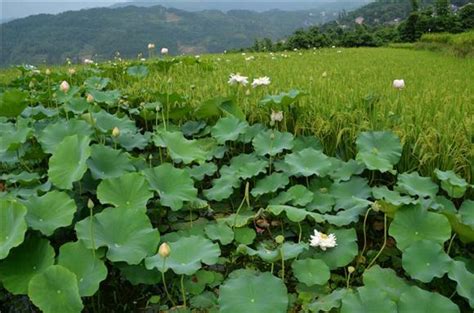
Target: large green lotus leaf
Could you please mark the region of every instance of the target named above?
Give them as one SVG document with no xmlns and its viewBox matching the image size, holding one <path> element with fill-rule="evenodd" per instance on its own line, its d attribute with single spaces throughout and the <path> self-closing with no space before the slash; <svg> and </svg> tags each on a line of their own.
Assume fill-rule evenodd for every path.
<svg viewBox="0 0 474 313">
<path fill-rule="evenodd" d="M 324 312 L 328 312 L 335 308 L 339 308 L 341 305 L 341 301 L 346 295 L 349 292 L 348 289 L 338 289 L 327 295 L 324 295 L 319 297 L 312 303 L 308 305 L 308 309 L 312 312 L 318 313 L 322 311 Z"/>
<path fill-rule="evenodd" d="M 352 229 L 329 229 L 327 233 L 330 234 L 334 234 L 336 237 L 337 247 L 329 248 L 325 251 L 320 250 L 319 248 L 314 248 L 312 246 L 310 251 L 313 258 L 320 259 L 326 263 L 331 270 L 339 268 L 347 265 L 351 263 L 354 258 L 358 255 L 357 237 L 355 229 L 351 228 Z"/>
<path fill-rule="evenodd" d="M 319 285 L 323 285 L 329 280 L 330 276 L 330 270 L 328 266 L 324 262 L 320 260 L 307 258 L 308 259 L 297 260 L 292 263 L 293 272 L 298 281 L 302 282 L 308 286 Z"/>
<path fill-rule="evenodd" d="M 348 162 L 344 162 L 340 160 L 335 158 L 331 158 L 332 165 L 331 168 L 332 169 L 329 175 L 335 182 L 345 181 L 349 180 L 352 176 L 361 174 L 365 168 L 364 164 L 356 160 L 349 160 Z"/>
<path fill-rule="evenodd" d="M 306 219 L 309 215 L 315 222 L 320 223 L 324 222 L 324 220 L 320 214 L 312 212 L 307 211 L 303 209 L 285 205 L 269 205 L 266 210 L 270 212 L 275 215 L 280 215 L 284 211 L 286 215 L 290 221 L 298 223 Z"/>
<path fill-rule="evenodd" d="M 322 192 L 318 190 L 313 192 L 313 200 L 309 203 L 306 206 L 307 209 L 313 211 L 317 211 L 321 213 L 326 213 L 332 211 L 333 208 L 335 204 L 335 200 L 333 196 L 327 193 L 327 191 Z"/>
<path fill-rule="evenodd" d="M 126 263 L 117 263 L 117 266 L 124 277 L 133 285 L 145 284 L 148 285 L 155 285 L 161 281 L 161 273 L 155 269 L 151 270 L 147 270 L 143 262 L 137 265 L 130 265 Z"/>
<path fill-rule="evenodd" d="M 306 149 L 286 155 L 285 158 L 285 163 L 287 163 L 289 167 L 289 174 L 293 176 L 303 176 L 308 177 L 314 175 L 321 176 L 321 177 L 325 176 L 330 172 L 332 168 L 332 164 L 330 158 L 328 157 L 320 151 L 312 148 L 306 148 Z"/>
<path fill-rule="evenodd" d="M 203 102 L 196 110 L 194 114 L 197 118 L 209 118 L 211 117 L 220 116 L 224 114 L 233 116 L 241 120 L 245 120 L 245 115 L 240 108 L 236 103 L 233 98 L 216 97 Z"/>
<path fill-rule="evenodd" d="M 398 303 L 398 313 L 410 313 L 414 312 L 421 313 L 459 313 L 460 311 L 456 304 L 449 299 L 435 292 L 430 292 L 422 289 L 416 286 L 411 286 L 402 294 Z"/>
<path fill-rule="evenodd" d="M 213 163 L 201 163 L 203 164 L 195 165 L 191 168 L 186 168 L 186 169 L 191 177 L 197 181 L 199 181 L 203 180 L 205 176 L 212 176 L 218 169 L 217 165 Z"/>
<path fill-rule="evenodd" d="M 144 176 L 138 173 L 129 173 L 116 178 L 103 180 L 97 187 L 97 196 L 102 204 L 111 204 L 117 207 L 136 209 L 141 211 L 146 212 L 146 206 L 149 199 L 153 197 L 153 193 L 149 190 L 149 186 Z"/>
<path fill-rule="evenodd" d="M 128 132 L 133 133 L 137 133 L 137 128 L 134 121 L 133 121 L 127 116 L 120 117 L 111 114 L 103 110 L 99 110 L 101 111 L 92 114 L 94 118 L 94 126 L 99 130 L 104 133 L 110 133 L 116 126 L 120 131 L 122 133 Z"/>
<path fill-rule="evenodd" d="M 110 83 L 110 79 L 108 78 L 99 77 L 95 76 L 93 76 L 88 78 L 84 81 L 84 85 L 87 89 L 91 89 L 102 90 Z"/>
<path fill-rule="evenodd" d="M 389 132 L 378 131 L 376 132 L 362 132 L 358 137 L 356 141 L 358 152 L 356 158 L 356 160 L 363 162 L 369 170 L 378 170 L 382 172 L 392 171 L 394 166 L 399 162 L 402 151 L 402 146 L 399 138 L 396 134 Z"/>
<path fill-rule="evenodd" d="M 229 226 L 225 223 L 221 222 L 216 222 L 218 223 L 213 223 L 206 226 L 205 228 L 205 232 L 208 237 L 213 240 L 218 240 L 224 245 L 230 244 L 234 239 L 234 233 L 231 227 Z"/>
<path fill-rule="evenodd" d="M 108 208 L 99 213 L 85 219 L 77 223 L 75 227 L 78 239 L 82 240 L 86 247 L 89 249 L 104 247 L 108 247 L 107 258 L 113 262 L 126 262 L 131 265 L 140 263 L 146 256 L 155 253 L 157 248 L 160 236 L 157 230 L 153 228 L 148 217 L 144 212 L 122 208 Z"/>
<path fill-rule="evenodd" d="M 373 187 L 372 190 L 373 195 L 375 199 L 382 200 L 395 206 L 398 206 L 412 204 L 416 203 L 416 201 L 412 198 L 408 196 L 402 196 L 399 192 L 390 190 L 385 186 L 380 186 L 382 187 Z"/>
<path fill-rule="evenodd" d="M 209 189 L 203 191 L 204 196 L 209 200 L 220 201 L 229 198 L 232 194 L 235 188 L 239 187 L 241 182 L 240 178 L 238 176 L 234 175 L 227 174 L 213 180 L 212 182 L 213 186 Z"/>
<path fill-rule="evenodd" d="M 89 137 L 79 137 L 78 135 L 74 135 L 65 138 L 57 147 L 54 151 L 53 154 L 49 160 L 49 164 L 48 175 L 52 183 L 56 186 L 63 189 L 72 189 L 73 185 L 73 182 L 79 181 L 87 170 L 86 162 L 91 153 L 91 149 L 89 145 L 90 141 Z"/>
<path fill-rule="evenodd" d="M 297 101 L 303 96 L 307 95 L 307 93 L 294 89 L 293 89 L 288 92 L 283 92 L 277 95 L 268 95 L 264 97 L 260 100 L 259 105 L 282 109 L 286 109 Z"/>
<path fill-rule="evenodd" d="M 216 139 L 219 144 L 223 144 L 227 141 L 234 141 L 238 139 L 239 135 L 243 134 L 249 126 L 247 122 L 241 120 L 236 117 L 232 116 L 228 116 L 222 118 L 217 121 L 216 125 L 212 127 L 211 132 L 212 137 Z"/>
<path fill-rule="evenodd" d="M 11 293 L 16 295 L 23 294 L 27 294 L 28 290 L 28 285 L 32 277 L 54 264 L 55 253 L 48 240 L 37 237 L 29 237 L 18 247 L 14 248 L 6 259 L 0 261 L 0 280 L 5 288 Z"/>
<path fill-rule="evenodd" d="M 361 200 L 367 200 L 371 195 L 371 189 L 368 184 L 367 180 L 361 177 L 352 177 L 349 181 L 343 182 L 334 183 L 329 189 L 329 193 L 334 197 L 336 201 L 335 208 L 337 210 L 341 209 L 345 210 L 349 210 L 356 209 L 362 207 L 366 208 L 367 206 L 366 202 Z"/>
<path fill-rule="evenodd" d="M 158 192 L 161 204 L 170 207 L 173 211 L 177 211 L 182 208 L 185 201 L 194 201 L 197 197 L 197 190 L 194 186 L 194 183 L 188 172 L 182 169 L 178 169 L 167 163 L 166 163 L 154 168 L 145 170 L 144 173 L 152 189 Z"/>
<path fill-rule="evenodd" d="M 299 136 L 294 139 L 294 146 L 292 150 L 295 152 L 301 151 L 308 148 L 311 148 L 315 150 L 323 151 L 323 146 L 320 140 L 317 138 L 313 136 Z"/>
<path fill-rule="evenodd" d="M 395 271 L 391 269 L 387 268 L 382 268 L 377 265 L 375 265 L 370 268 L 363 273 L 363 279 L 364 285 L 373 289 L 377 289 L 382 291 L 386 293 L 391 300 L 398 302 L 401 295 L 404 292 L 408 289 L 410 285 L 404 280 L 396 275 Z"/>
<path fill-rule="evenodd" d="M 205 121 L 201 120 L 193 121 L 195 120 L 188 120 L 183 125 L 182 124 L 180 129 L 184 136 L 189 137 L 191 137 L 195 135 L 198 135 L 201 131 L 205 132 L 207 131 L 202 131 L 206 128 L 207 124 Z"/>
<path fill-rule="evenodd" d="M 291 187 L 286 191 L 282 192 L 275 198 L 270 201 L 269 200 L 269 204 L 274 205 L 281 205 L 289 203 L 296 206 L 305 206 L 311 202 L 314 198 L 314 194 L 303 185 L 295 185 Z"/>
<path fill-rule="evenodd" d="M 54 265 L 49 267 L 43 272 L 33 277 L 30 282 L 28 289 L 28 295 L 32 302 L 44 313 L 79 313 L 82 311 L 83 307 L 75 274 L 64 267 L 59 265 Z"/>
<path fill-rule="evenodd" d="M 27 126 L 29 125 L 23 125 L 19 123 L 15 124 L 9 123 L 0 123 L 0 135 L 1 133 L 0 142 L 0 153 L 15 152 L 26 142 L 32 133 L 32 129 Z"/>
<path fill-rule="evenodd" d="M 146 268 L 149 269 L 157 268 L 160 272 L 165 272 L 169 269 L 171 269 L 177 274 L 192 275 L 198 271 L 201 267 L 201 263 L 212 265 L 216 264 L 221 253 L 219 246 L 211 241 L 200 236 L 192 236 L 188 237 L 183 237 L 176 241 L 169 243 L 170 249 L 170 255 L 165 259 L 158 254 L 152 257 L 148 257 L 145 261 Z"/>
<path fill-rule="evenodd" d="M 132 66 L 127 69 L 127 74 L 130 76 L 138 78 L 143 78 L 147 76 L 149 72 L 147 67 L 143 65 L 138 65 L 136 66 Z"/>
<path fill-rule="evenodd" d="M 413 278 L 426 283 L 430 282 L 434 277 L 442 277 L 448 270 L 451 263 L 451 258 L 444 252 L 442 247 L 439 243 L 429 240 L 420 240 L 414 242 L 403 251 L 402 265 L 406 272 Z"/>
<path fill-rule="evenodd" d="M 289 179 L 287 174 L 275 172 L 270 175 L 263 178 L 257 181 L 255 187 L 251 191 L 252 196 L 257 197 L 267 193 L 273 193 L 289 184 Z"/>
<path fill-rule="evenodd" d="M 398 248 L 403 251 L 415 242 L 424 239 L 433 241 L 441 245 L 451 237 L 451 229 L 449 221 L 444 215 L 438 213 L 430 212 L 422 208 L 421 205 L 410 205 L 402 207 L 398 210 L 390 226 L 389 231 L 390 236 L 395 238 Z"/>
<path fill-rule="evenodd" d="M 233 157 L 230 162 L 230 168 L 234 170 L 237 176 L 242 179 L 248 179 L 266 171 L 266 167 L 268 166 L 268 162 L 264 160 L 260 159 L 254 154 L 240 154 L 240 155 Z"/>
<path fill-rule="evenodd" d="M 464 179 L 458 176 L 452 171 L 442 171 L 436 168 L 434 172 L 436 174 L 437 178 L 441 181 L 441 185 L 442 189 L 446 191 L 450 197 L 455 198 L 461 198 L 465 193 L 469 185 Z"/>
<path fill-rule="evenodd" d="M 58 145 L 67 137 L 75 135 L 82 137 L 87 137 L 92 135 L 93 131 L 89 124 L 82 120 L 70 119 L 72 120 L 60 120 L 53 124 L 48 125 L 40 134 L 38 139 L 42 147 L 44 152 L 52 154 L 55 150 Z"/>
<path fill-rule="evenodd" d="M 474 308 L 474 274 L 466 268 L 466 264 L 461 261 L 453 261 L 448 272 L 448 277 L 452 280 L 457 281 L 457 286 L 456 290 L 459 295 L 467 299 L 471 307 Z"/>
<path fill-rule="evenodd" d="M 240 228 L 235 228 L 234 230 L 234 234 L 235 240 L 236 242 L 241 244 L 248 245 L 252 244 L 256 237 L 256 233 L 254 229 L 247 227 L 242 227 Z"/>
<path fill-rule="evenodd" d="M 61 246 L 60 249 L 57 264 L 62 266 L 73 272 L 76 276 L 80 297 L 86 297 L 93 296 L 99 288 L 100 283 L 107 278 L 107 268 L 104 263 L 104 262 L 97 258 L 94 251 L 86 248 L 82 242 L 78 241 L 79 242 L 69 242 Z"/>
<path fill-rule="evenodd" d="M 416 172 L 411 173 L 404 173 L 399 175 L 398 178 L 396 189 L 404 193 L 414 196 L 419 196 L 420 198 L 429 197 L 434 198 L 438 191 L 438 186 L 428 177 L 422 177 Z"/>
<path fill-rule="evenodd" d="M 73 199 L 72 200 L 66 192 L 52 191 L 40 197 L 36 196 L 29 197 L 24 203 L 28 211 L 26 218 L 28 225 L 32 228 L 38 230 L 47 236 L 52 235 L 57 228 L 68 226 L 72 223 L 74 215 L 77 209 L 76 205 Z"/>
<path fill-rule="evenodd" d="M 397 307 L 396 303 L 389 298 L 386 293 L 378 289 L 364 286 L 357 288 L 357 292 L 349 292 L 343 297 L 342 302 L 341 313 L 373 313 L 377 312 L 390 313 L 397 313 Z"/>
<path fill-rule="evenodd" d="M 118 177 L 128 172 L 134 171 L 135 169 L 130 160 L 128 153 L 124 153 L 120 150 L 112 149 L 114 148 L 98 144 L 91 146 L 91 156 L 89 160 L 87 160 L 87 164 L 89 168 L 94 179 L 106 179 Z"/>
<path fill-rule="evenodd" d="M 14 173 L 4 174 L 0 175 L 0 180 L 6 181 L 6 183 L 11 185 L 14 184 L 18 183 L 22 185 L 31 185 L 39 183 L 40 178 L 43 178 L 39 174 L 34 172 L 32 173 L 25 171 L 20 172 L 22 173 Z"/>
<path fill-rule="evenodd" d="M 372 203 L 368 200 L 358 199 L 354 198 L 355 202 L 353 203 L 360 205 L 357 207 L 355 206 L 349 210 L 345 210 L 341 211 L 334 215 L 330 214 L 325 214 L 322 216 L 326 221 L 332 225 L 339 226 L 337 227 L 345 226 L 358 221 L 362 215 L 366 212 L 366 208 Z"/>
<path fill-rule="evenodd" d="M 220 287 L 219 294 L 219 299 L 220 313 L 261 313 L 265 312 L 278 313 L 286 313 L 288 305 L 288 296 L 286 287 L 284 283 L 269 272 L 256 274 L 250 273 L 243 274 L 237 277 L 230 278 Z"/>
<path fill-rule="evenodd" d="M 121 96 L 121 95 L 120 91 L 116 90 L 108 90 L 104 91 L 92 89 L 88 89 L 88 93 L 93 96 L 95 102 L 98 103 L 104 103 L 108 105 L 109 106 L 114 106 L 119 100 Z"/>
<path fill-rule="evenodd" d="M 23 242 L 26 230 L 27 230 L 27 224 L 25 218 L 27 211 L 25 206 L 15 200 L 11 200 L 4 198 L 0 198 L 0 260 L 7 257 L 11 249 L 18 246 Z"/>
<path fill-rule="evenodd" d="M 458 234 L 460 240 L 465 243 L 469 243 L 474 242 L 474 226 L 465 224 L 461 219 L 462 219 L 462 214 L 457 214 L 457 212 L 453 212 L 446 210 L 440 211 L 440 212 L 447 217 L 450 223 L 453 230 L 454 231 Z M 471 200 L 467 200 L 465 201 L 469 201 Z M 461 208 L 463 207 L 462 205 Z"/>
<path fill-rule="evenodd" d="M 239 141 L 244 143 L 248 143 L 252 142 L 253 138 L 260 133 L 265 131 L 267 128 L 263 125 L 259 123 L 255 124 L 254 124 L 248 127 L 243 134 L 241 134 L 238 140 Z"/>
<path fill-rule="evenodd" d="M 286 150 L 291 150 L 294 144 L 293 141 L 294 138 L 292 134 L 287 132 L 281 132 L 274 130 L 267 130 L 267 131 L 259 133 L 252 141 L 253 146 L 257 154 L 262 156 L 267 155 L 273 156 Z"/>
<path fill-rule="evenodd" d="M 282 259 L 282 254 L 284 260 L 288 260 L 296 258 L 300 255 L 303 251 L 308 249 L 308 245 L 305 243 L 300 243 L 284 242 L 280 247 L 268 246 L 267 244 L 263 243 L 258 244 L 257 249 L 252 248 L 244 245 L 240 245 L 237 250 L 239 253 L 246 254 L 252 256 L 257 256 L 264 261 L 269 263 L 273 263 L 277 261 Z"/>
<path fill-rule="evenodd" d="M 149 144 L 151 137 L 151 132 L 146 132 L 142 134 L 138 132 L 128 130 L 120 131 L 120 134 L 117 140 L 121 147 L 130 152 L 136 149 L 143 150 Z"/>
<path fill-rule="evenodd" d="M 198 295 L 202 293 L 207 285 L 213 283 L 215 278 L 214 273 L 210 271 L 200 270 L 199 271 L 195 273 L 195 274 L 184 281 L 184 286 L 186 291 L 194 295 Z"/>
<path fill-rule="evenodd" d="M 9 117 L 16 117 L 22 113 L 24 109 L 28 106 L 28 99 L 29 95 L 28 92 L 19 89 L 15 89 L 11 88 L 12 89 L 8 89 L 2 93 L 0 93 L 0 116 Z"/>
<path fill-rule="evenodd" d="M 472 200 L 465 200 L 459 209 L 459 214 L 463 223 L 470 226 L 470 227 L 474 229 L 474 201 Z"/>
<path fill-rule="evenodd" d="M 185 138 L 181 132 L 161 132 L 157 135 L 160 136 L 172 159 L 176 162 L 182 162 L 185 164 L 189 164 L 193 162 L 203 163 L 208 159 L 210 155 L 210 151 L 204 150 L 201 144 L 196 140 L 189 140 Z"/>
</svg>

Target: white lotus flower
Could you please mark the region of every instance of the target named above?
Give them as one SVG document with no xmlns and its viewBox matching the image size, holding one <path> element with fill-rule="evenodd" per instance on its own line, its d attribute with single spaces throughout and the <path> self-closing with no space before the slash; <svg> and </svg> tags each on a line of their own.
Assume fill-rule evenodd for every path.
<svg viewBox="0 0 474 313">
<path fill-rule="evenodd" d="M 69 91 L 70 87 L 69 83 L 67 81 L 63 81 L 60 85 L 60 90 L 65 93 L 67 93 Z"/>
<path fill-rule="evenodd" d="M 314 235 L 310 235 L 310 245 L 313 247 L 319 247 L 324 251 L 328 248 L 332 248 L 336 246 L 337 246 L 336 240 L 336 236 L 333 234 L 326 235 L 326 234 L 319 232 L 316 230 L 314 230 Z"/>
<path fill-rule="evenodd" d="M 253 80 L 252 85 L 253 88 L 256 88 L 260 86 L 266 86 L 270 85 L 271 81 L 269 77 L 265 76 L 263 77 L 257 78 Z"/>
<path fill-rule="evenodd" d="M 405 83 L 403 79 L 395 79 L 393 82 L 393 88 L 399 89 L 400 90 L 404 88 L 405 88 Z"/>
<path fill-rule="evenodd" d="M 245 60 L 248 61 L 254 60 L 256 58 L 253 56 L 248 56 L 250 57 L 246 57 Z"/>
<path fill-rule="evenodd" d="M 155 48 L 155 44 L 153 43 L 149 43 L 148 45 L 148 49 L 154 49 Z"/>
<path fill-rule="evenodd" d="M 283 119 L 283 112 L 281 111 L 273 111 L 272 109 L 271 118 L 271 122 L 273 123 L 277 122 L 281 122 Z"/>
<path fill-rule="evenodd" d="M 233 85 L 239 85 L 246 86 L 248 83 L 248 77 L 244 76 L 242 76 L 238 73 L 236 74 L 231 74 L 228 81 L 228 84 Z"/>
<path fill-rule="evenodd" d="M 93 60 L 89 59 L 85 58 L 87 59 L 84 59 L 83 63 L 86 64 L 92 64 L 95 62 Z"/>
<path fill-rule="evenodd" d="M 161 54 L 165 55 L 168 54 L 169 51 L 168 48 L 162 48 L 161 50 Z"/>
</svg>

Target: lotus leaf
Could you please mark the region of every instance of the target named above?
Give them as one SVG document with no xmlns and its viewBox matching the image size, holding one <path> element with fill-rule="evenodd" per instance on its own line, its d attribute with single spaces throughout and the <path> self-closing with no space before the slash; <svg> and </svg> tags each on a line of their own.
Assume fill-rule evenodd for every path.
<svg viewBox="0 0 474 313">
<path fill-rule="evenodd" d="M 0 225 L 3 227 L 0 227 L 0 260 L 7 257 L 11 249 L 18 246 L 23 242 L 27 228 L 27 224 L 25 218 L 27 211 L 25 206 L 15 200 L 11 200 L 4 198 L 0 198 Z"/>
<path fill-rule="evenodd" d="M 459 209 L 459 214 L 463 223 L 470 226 L 470 227 L 474 229 L 474 201 L 472 200 L 465 200 Z"/>
<path fill-rule="evenodd" d="M 208 237 L 213 240 L 218 240 L 224 245 L 230 244 L 234 239 L 234 233 L 230 227 L 226 224 L 222 222 L 216 222 L 218 223 L 213 223 L 206 226 L 205 228 L 205 232 Z"/>
<path fill-rule="evenodd" d="M 267 130 L 256 135 L 252 141 L 253 146 L 257 154 L 262 156 L 267 155 L 274 156 L 286 150 L 291 150 L 294 144 L 293 141 L 293 134 L 286 132 L 281 132 L 273 130 Z"/>
<path fill-rule="evenodd" d="M 322 251 L 318 248 L 310 248 L 310 253 L 313 258 L 322 260 L 328 265 L 331 270 L 346 266 L 351 263 L 353 259 L 357 256 L 358 252 L 357 237 L 355 229 L 351 228 L 352 229 L 330 229 L 326 232 L 329 234 L 334 234 L 336 237 L 337 246 L 332 248 L 327 249 L 326 251 Z"/>
<path fill-rule="evenodd" d="M 289 177 L 285 174 L 276 172 L 259 180 L 258 180 L 255 186 L 251 191 L 252 196 L 257 197 L 267 193 L 271 193 L 275 192 L 279 189 L 284 187 L 289 184 Z"/>
<path fill-rule="evenodd" d="M 118 177 L 128 172 L 134 171 L 135 169 L 130 160 L 130 156 L 128 154 L 110 147 L 102 145 L 92 145 L 91 148 L 91 156 L 87 163 L 88 166 L 94 179 L 106 179 Z"/>
<path fill-rule="evenodd" d="M 458 294 L 468 300 L 471 308 L 474 308 L 474 273 L 468 270 L 465 263 L 461 261 L 453 261 L 448 272 L 448 277 L 453 280 L 457 282 L 457 286 L 456 290 Z"/>
<path fill-rule="evenodd" d="M 398 313 L 409 313 L 413 312 L 426 313 L 460 313 L 459 308 L 449 299 L 437 293 L 433 292 L 429 292 L 415 286 L 411 286 L 401 295 L 400 300 L 398 304 Z"/>
<path fill-rule="evenodd" d="M 394 270 L 387 268 L 382 268 L 377 265 L 375 265 L 370 268 L 363 273 L 363 279 L 364 285 L 370 288 L 375 289 L 381 290 L 386 293 L 389 298 L 397 303 L 399 301 L 400 297 L 409 287 L 408 283 L 401 278 L 397 276 Z"/>
<path fill-rule="evenodd" d="M 298 223 L 306 219 L 307 216 L 311 217 L 314 221 L 321 224 L 324 220 L 320 214 L 307 211 L 304 209 L 300 209 L 295 207 L 283 205 L 269 205 L 266 210 L 276 215 L 280 215 L 283 212 L 285 212 L 287 217 L 290 221 Z"/>
<path fill-rule="evenodd" d="M 93 130 L 87 122 L 80 120 L 73 119 L 68 121 L 66 120 L 61 120 L 53 124 L 49 124 L 40 134 L 38 139 L 42 147 L 44 152 L 52 154 L 55 150 L 58 145 L 67 137 L 71 136 L 76 135 L 80 137 L 87 137 L 93 134 Z"/>
<path fill-rule="evenodd" d="M 339 308 L 341 305 L 341 301 L 346 295 L 349 292 L 348 289 L 336 289 L 332 293 L 318 297 L 314 302 L 308 305 L 308 309 L 312 312 L 322 312 L 320 311 L 328 312 L 335 308 Z"/>
<path fill-rule="evenodd" d="M 401 192 L 403 192 L 413 196 L 417 196 L 421 198 L 429 197 L 434 198 L 438 191 L 438 186 L 428 177 L 422 177 L 416 172 L 411 173 L 403 173 L 398 176 L 397 189 Z"/>
<path fill-rule="evenodd" d="M 118 264 L 118 267 L 126 279 L 133 285 L 145 284 L 150 285 L 155 285 L 161 281 L 161 273 L 155 269 L 151 270 L 147 270 L 143 262 L 137 265 L 130 265 L 126 263 L 122 263 Z"/>
<path fill-rule="evenodd" d="M 228 141 L 234 141 L 238 139 L 239 135 L 243 134 L 249 126 L 247 122 L 243 121 L 236 117 L 232 116 L 227 116 L 219 119 L 215 126 L 212 127 L 211 131 L 211 135 L 216 139 L 219 144 L 223 144 Z"/>
<path fill-rule="evenodd" d="M 235 175 L 242 179 L 248 179 L 258 175 L 265 172 L 267 165 L 268 167 L 268 162 L 264 160 L 260 159 L 254 154 L 241 154 L 231 159 L 230 167 L 235 171 Z"/>
<path fill-rule="evenodd" d="M 28 92 L 18 89 L 8 89 L 0 94 L 0 116 L 11 117 L 15 117 L 21 114 L 28 105 L 28 99 L 29 95 Z"/>
<path fill-rule="evenodd" d="M 297 260 L 292 263 L 293 272 L 296 278 L 301 282 L 307 285 L 307 286 L 320 285 L 326 284 L 330 277 L 330 269 L 323 261 L 315 259 L 311 259 L 307 259 Z"/>
<path fill-rule="evenodd" d="M 182 162 L 185 164 L 189 164 L 193 162 L 204 163 L 209 157 L 211 151 L 204 150 L 201 144 L 196 140 L 189 140 L 185 138 L 181 132 L 161 132 L 159 134 L 165 146 L 168 150 L 171 157 L 175 162 Z"/>
<path fill-rule="evenodd" d="M 349 292 L 343 297 L 342 302 L 341 313 L 362 313 L 373 312 L 396 313 L 398 312 L 396 303 L 389 298 L 386 293 L 378 289 L 364 286 L 357 288 L 357 293 Z"/>
<path fill-rule="evenodd" d="M 434 173 L 436 174 L 437 178 L 441 181 L 441 185 L 442 189 L 446 191 L 450 197 L 455 198 L 460 198 L 464 195 L 466 190 L 469 185 L 464 179 L 459 177 L 452 171 L 440 171 L 439 169 L 435 169 Z"/>
<path fill-rule="evenodd" d="M 392 171 L 394 166 L 399 162 L 402 151 L 402 146 L 398 137 L 398 136 L 391 132 L 378 131 L 376 132 L 362 132 L 358 137 L 356 141 L 358 152 L 356 158 L 356 160 L 363 162 L 369 170 L 378 170 L 382 172 Z"/>
<path fill-rule="evenodd" d="M 332 168 L 332 164 L 330 158 L 321 152 L 312 148 L 306 148 L 306 149 L 286 155 L 285 160 L 289 167 L 289 174 L 297 176 L 304 176 L 306 177 L 314 175 L 321 176 L 321 177 L 325 176 L 330 172 Z"/>
</svg>

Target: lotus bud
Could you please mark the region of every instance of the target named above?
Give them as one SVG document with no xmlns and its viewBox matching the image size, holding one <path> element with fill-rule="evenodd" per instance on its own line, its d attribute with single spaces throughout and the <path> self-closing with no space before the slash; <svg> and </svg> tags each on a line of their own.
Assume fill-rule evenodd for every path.
<svg viewBox="0 0 474 313">
<path fill-rule="evenodd" d="M 88 94 L 86 99 L 88 103 L 93 103 L 94 101 L 94 97 L 90 94 Z"/>
<path fill-rule="evenodd" d="M 45 72 L 45 74 L 49 76 L 51 74 L 51 70 L 50 69 L 46 69 Z"/>
<path fill-rule="evenodd" d="M 279 244 L 282 244 L 285 240 L 284 236 L 280 235 L 279 235 L 275 238 L 275 242 Z"/>
<path fill-rule="evenodd" d="M 351 275 L 355 270 L 355 268 L 353 266 L 349 266 L 348 269 L 348 271 Z"/>
<path fill-rule="evenodd" d="M 120 135 L 120 131 L 118 127 L 114 127 L 112 131 L 112 136 L 116 138 L 117 137 Z"/>
<path fill-rule="evenodd" d="M 69 83 L 67 81 L 63 81 L 60 85 L 60 90 L 65 93 L 67 93 L 69 91 L 70 87 Z"/>
<path fill-rule="evenodd" d="M 249 89 L 247 89 L 245 93 L 246 96 L 250 96 L 251 93 Z"/>
<path fill-rule="evenodd" d="M 148 49 L 154 49 L 155 48 L 155 44 L 151 43 L 148 44 Z"/>
<path fill-rule="evenodd" d="M 162 48 L 161 50 L 161 54 L 165 55 L 169 53 L 169 52 L 168 48 Z"/>
<path fill-rule="evenodd" d="M 170 246 L 165 242 L 166 243 L 162 243 L 159 248 L 158 253 L 162 258 L 166 258 L 170 255 L 171 251 Z"/>
<path fill-rule="evenodd" d="M 393 88 L 400 90 L 404 88 L 405 88 L 405 83 L 403 79 L 397 79 L 393 81 Z"/>
<path fill-rule="evenodd" d="M 94 207 L 94 202 L 89 198 L 87 202 L 87 206 L 89 209 L 93 209 Z"/>
</svg>

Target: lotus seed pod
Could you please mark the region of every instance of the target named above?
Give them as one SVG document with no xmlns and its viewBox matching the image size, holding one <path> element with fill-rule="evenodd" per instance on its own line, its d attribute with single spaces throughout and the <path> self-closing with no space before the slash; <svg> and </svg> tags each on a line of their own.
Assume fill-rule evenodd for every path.
<svg viewBox="0 0 474 313">
<path fill-rule="evenodd" d="M 171 251 L 170 246 L 165 242 L 166 243 L 162 243 L 159 248 L 158 253 L 161 257 L 166 258 L 170 255 Z"/>
<path fill-rule="evenodd" d="M 284 236 L 280 235 L 279 235 L 275 238 L 275 242 L 279 244 L 282 244 L 285 240 Z"/>
<path fill-rule="evenodd" d="M 120 135 L 120 131 L 118 127 L 114 127 L 112 131 L 112 136 L 114 137 L 118 137 Z"/>
</svg>

